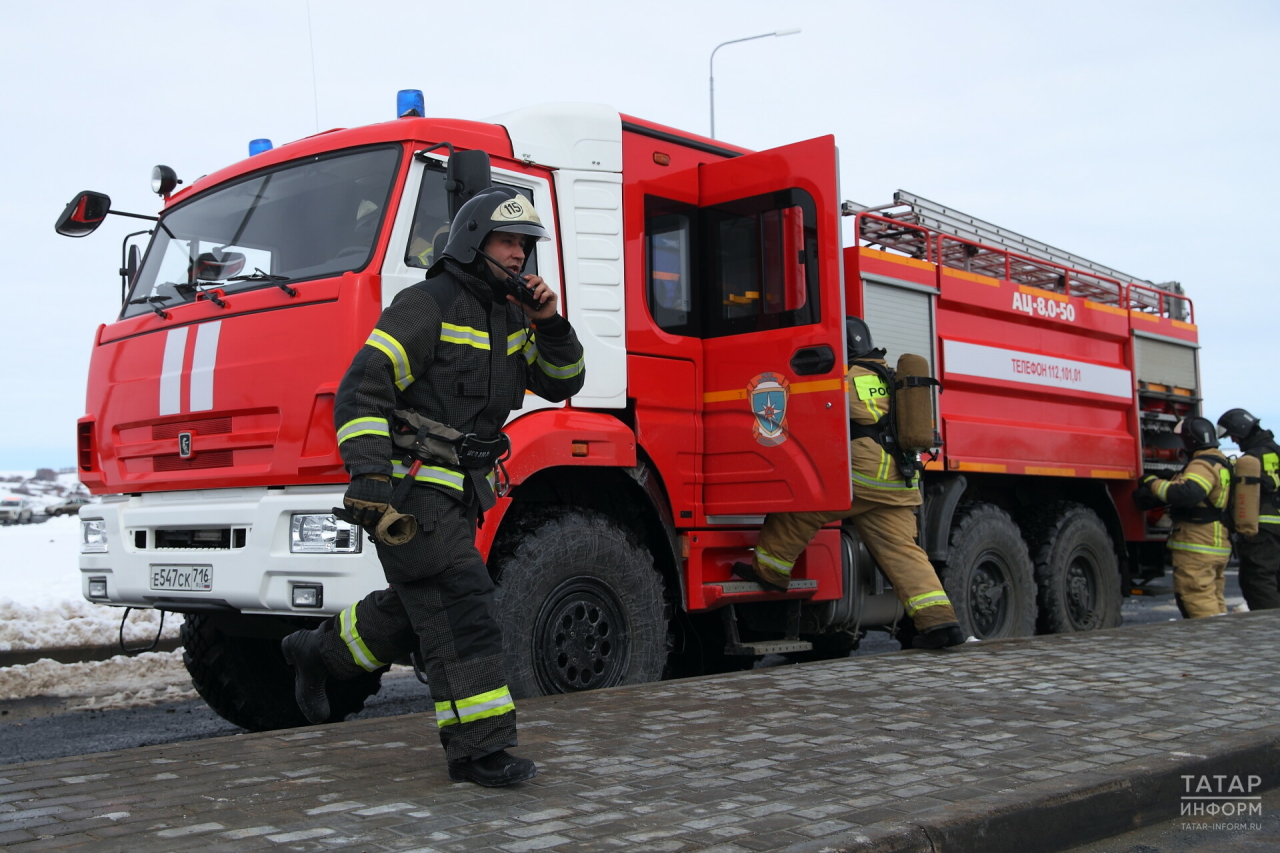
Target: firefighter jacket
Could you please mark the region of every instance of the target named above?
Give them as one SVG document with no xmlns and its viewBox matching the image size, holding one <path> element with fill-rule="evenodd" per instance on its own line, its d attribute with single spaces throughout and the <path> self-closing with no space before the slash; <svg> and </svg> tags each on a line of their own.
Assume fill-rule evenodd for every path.
<svg viewBox="0 0 1280 853">
<path fill-rule="evenodd" d="M 1271 431 L 1257 429 L 1250 437 L 1239 442 L 1240 449 L 1245 454 L 1259 459 L 1262 471 L 1260 491 L 1259 525 L 1271 525 L 1262 529 L 1280 533 L 1280 511 L 1277 506 L 1277 492 L 1280 492 L 1280 445 L 1277 444 Z"/>
<path fill-rule="evenodd" d="M 1174 523 L 1167 545 L 1170 550 L 1227 558 L 1231 552 L 1230 538 L 1224 523 L 1231 485 L 1231 467 L 1217 449 L 1197 450 L 1182 471 L 1170 480 L 1158 480 L 1151 483 L 1150 488 L 1155 497 L 1171 507 L 1171 516 Z"/>
<path fill-rule="evenodd" d="M 854 496 L 874 502 L 897 506 L 915 506 L 922 504 L 922 497 L 914 481 L 908 483 L 900 470 L 896 460 L 875 438 L 863 435 L 852 439 L 850 445 L 851 477 Z M 883 378 L 874 371 L 855 362 L 847 373 L 849 417 L 852 423 L 860 427 L 889 426 L 885 420 L 890 416 L 890 388 Z M 882 366 L 887 366 L 882 359 L 860 359 L 859 362 L 869 362 Z"/>
<path fill-rule="evenodd" d="M 343 378 L 335 402 L 335 422 L 340 451 L 349 475 L 384 474 L 403 479 L 412 463 L 393 444 L 391 437 L 395 409 L 412 409 L 424 416 L 483 439 L 496 439 L 512 409 L 520 409 L 527 389 L 550 401 L 559 402 L 580 391 L 585 377 L 583 350 L 569 322 L 558 314 L 532 328 L 523 310 L 499 297 L 490 284 L 447 259 L 440 273 L 400 292 L 384 311 Z M 436 488 L 466 503 L 474 493 L 484 510 L 495 505 L 491 471 L 423 463 L 415 477 L 418 484 Z"/>
</svg>

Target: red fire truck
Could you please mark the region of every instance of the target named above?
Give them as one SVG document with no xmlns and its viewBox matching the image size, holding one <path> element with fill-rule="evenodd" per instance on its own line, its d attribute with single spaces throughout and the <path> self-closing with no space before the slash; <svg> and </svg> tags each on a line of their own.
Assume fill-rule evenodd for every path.
<svg viewBox="0 0 1280 853">
<path fill-rule="evenodd" d="M 850 500 L 843 320 L 846 313 L 864 316 L 891 363 L 904 351 L 926 356 L 940 380 L 937 454 L 927 465 L 919 533 L 970 635 L 992 638 L 1117 626 L 1122 597 L 1163 573 L 1161 519 L 1136 511 L 1129 499 L 1140 474 L 1177 468 L 1173 421 L 1199 407 L 1196 325 L 1181 288 L 1142 281 L 901 191 L 883 208 L 840 201 L 835 139 L 827 136 L 757 153 L 593 105 L 536 106 L 482 122 L 405 116 L 386 123 L 322 133 L 253 155 L 180 189 L 173 169 L 157 167 L 152 180 L 165 205 L 149 230 L 125 239 L 122 313 L 97 331 L 78 443 L 79 477 L 103 501 L 81 511 L 83 592 L 90 602 L 182 613 L 185 657 L 196 688 L 223 717 L 252 730 L 303 724 L 278 642 L 286 633 L 342 609 L 385 581 L 365 535 L 333 517 L 347 481 L 336 444 L 332 410 L 338 381 L 383 308 L 430 265 L 461 193 L 487 180 L 467 152 L 487 152 L 494 181 L 530 197 L 554 233 L 530 262 L 558 293 L 586 351 L 587 384 L 567 405 L 528 396 L 509 422 L 511 490 L 485 518 L 477 539 L 496 583 L 512 690 L 522 695 L 564 692 L 745 667 L 767 653 L 813 658 L 846 655 L 868 629 L 894 630 L 904 618 L 893 593 L 850 527 L 825 527 L 799 561 L 788 593 L 769 592 L 731 576 L 731 563 L 747 558 L 766 512 L 844 508 Z M 81 193 L 59 219 L 59 233 L 83 237 L 112 212 L 104 194 Z M 331 686 L 335 720 L 357 710 L 380 685 L 378 674 Z M 842 217 L 850 217 L 854 239 L 842 249 Z"/>
</svg>

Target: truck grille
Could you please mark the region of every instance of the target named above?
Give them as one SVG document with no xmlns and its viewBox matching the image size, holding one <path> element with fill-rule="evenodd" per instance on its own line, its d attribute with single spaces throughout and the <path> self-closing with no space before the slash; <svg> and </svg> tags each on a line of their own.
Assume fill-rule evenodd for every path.
<svg viewBox="0 0 1280 853">
<path fill-rule="evenodd" d="M 156 529 L 153 535 L 154 549 L 210 549 L 225 550 L 245 547 L 247 536 L 246 528 L 201 528 L 199 529 Z"/>
<path fill-rule="evenodd" d="M 225 434 L 231 432 L 232 422 L 230 417 L 220 417 L 151 425 L 152 440 L 176 438 L 183 432 L 189 432 L 199 435 Z"/>
<path fill-rule="evenodd" d="M 233 451 L 228 450 L 201 453 L 189 458 L 184 459 L 178 455 L 171 455 L 157 456 L 153 458 L 154 471 L 159 472 L 178 471 L 213 468 L 232 467 L 233 463 Z"/>
</svg>

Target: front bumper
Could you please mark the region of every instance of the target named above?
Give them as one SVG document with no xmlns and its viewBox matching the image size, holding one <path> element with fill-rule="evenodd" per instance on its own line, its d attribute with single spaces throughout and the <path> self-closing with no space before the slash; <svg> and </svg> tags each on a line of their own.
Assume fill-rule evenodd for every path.
<svg viewBox="0 0 1280 853">
<path fill-rule="evenodd" d="M 290 517 L 297 512 L 326 513 L 342 503 L 343 489 L 330 486 L 281 487 L 150 493 L 133 496 L 111 496 L 80 511 L 81 519 L 102 518 L 106 523 L 108 552 L 80 554 L 82 594 L 93 603 L 185 611 L 235 611 L 258 614 L 322 615 L 335 613 L 386 584 L 373 544 L 364 536 L 361 554 L 299 554 L 290 552 Z M 151 589 L 152 565 L 211 567 L 212 582 L 209 590 L 164 591 Z M 217 547 L 156 547 L 156 530 L 225 529 L 233 534 Z M 296 584 L 323 585 L 323 607 L 293 607 L 292 589 Z M 89 578 L 107 579 L 107 598 L 89 598 Z"/>
</svg>

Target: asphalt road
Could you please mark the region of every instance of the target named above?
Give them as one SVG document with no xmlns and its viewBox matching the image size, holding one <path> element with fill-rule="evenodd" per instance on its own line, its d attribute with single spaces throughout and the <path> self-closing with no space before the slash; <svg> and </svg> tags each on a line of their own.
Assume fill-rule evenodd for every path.
<svg viewBox="0 0 1280 853">
<path fill-rule="evenodd" d="M 200 700 L 110 711 L 68 711 L 62 702 L 40 698 L 4 704 L 0 712 L 0 765 L 86 754 L 135 747 L 240 734 L 242 730 L 218 717 Z M 401 669 L 384 676 L 382 688 L 357 719 L 425 712 L 432 709 L 428 692 L 409 671 Z M 1180 619 L 1171 596 L 1151 598 L 1133 597 L 1124 600 L 1122 612 L 1124 626 Z M 853 654 L 863 656 L 899 651 L 898 643 L 883 633 L 872 631 Z M 1228 569 L 1226 595 L 1232 609 L 1241 601 L 1235 569 Z M 757 667 L 787 665 L 788 659 L 772 655 L 757 663 Z"/>
</svg>

